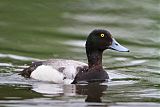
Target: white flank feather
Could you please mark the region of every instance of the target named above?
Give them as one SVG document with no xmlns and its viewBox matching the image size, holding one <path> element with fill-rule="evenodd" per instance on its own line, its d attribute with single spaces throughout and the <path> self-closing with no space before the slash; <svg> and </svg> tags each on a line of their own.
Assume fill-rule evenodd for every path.
<svg viewBox="0 0 160 107">
<path fill-rule="evenodd" d="M 37 67 L 31 74 L 31 78 L 43 81 L 53 82 L 54 83 L 71 84 L 73 81 L 77 73 L 77 67 L 80 67 L 87 66 L 87 64 L 77 61 L 71 60 L 53 59 L 55 60 L 50 59 L 52 60 L 47 60 L 47 61 L 43 63 L 43 65 Z M 60 71 L 57 70 L 60 68 L 64 68 L 64 70 L 60 72 Z"/>
<path fill-rule="evenodd" d="M 64 75 L 60 72 L 53 68 L 51 67 L 53 66 L 42 65 L 38 67 L 37 66 L 36 70 L 34 70 L 31 74 L 31 78 L 33 78 L 39 80 L 52 82 L 57 83 L 63 83 L 64 82 L 63 78 L 64 80 Z"/>
</svg>

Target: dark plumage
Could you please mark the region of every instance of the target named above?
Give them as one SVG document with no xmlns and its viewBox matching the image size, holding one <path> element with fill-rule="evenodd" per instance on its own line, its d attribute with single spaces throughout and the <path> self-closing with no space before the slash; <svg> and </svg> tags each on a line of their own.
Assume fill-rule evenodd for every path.
<svg viewBox="0 0 160 107">
<path fill-rule="evenodd" d="M 34 74 L 39 71 L 37 71 L 37 67 L 44 65 L 48 67 L 50 67 L 49 66 L 53 68 L 53 70 L 51 73 L 55 72 L 59 78 L 63 77 L 63 80 L 60 80 L 62 79 L 56 81 L 53 77 L 53 81 L 51 77 L 51 80 L 56 83 L 60 83 L 66 80 L 67 79 L 72 79 L 72 82 L 69 82 L 74 84 L 76 83 L 80 83 L 83 81 L 87 82 L 91 82 L 100 81 L 100 82 L 104 81 L 109 78 L 109 77 L 106 71 L 103 69 L 102 64 L 102 55 L 104 50 L 109 49 L 115 50 L 117 51 L 128 52 L 130 51 L 126 48 L 122 46 L 117 42 L 116 41 L 108 31 L 99 29 L 98 30 L 94 30 L 91 32 L 87 38 L 86 45 L 86 52 L 88 60 L 88 67 L 87 64 L 76 61 L 70 60 L 57 59 L 49 60 L 41 62 L 37 62 L 33 63 L 30 67 L 23 70 L 20 74 L 21 75 L 28 78 L 29 77 L 30 77 L 41 80 L 46 80 L 43 76 L 42 74 L 47 71 L 41 71 L 41 77 L 38 73 L 38 75 Z M 32 72 L 34 71 L 34 73 L 32 76 Z M 64 75 L 62 75 L 58 73 L 62 73 Z M 70 71 L 73 70 L 74 72 Z M 41 79 L 42 77 L 43 77 L 43 79 Z M 49 77 L 51 76 L 50 74 Z"/>
</svg>

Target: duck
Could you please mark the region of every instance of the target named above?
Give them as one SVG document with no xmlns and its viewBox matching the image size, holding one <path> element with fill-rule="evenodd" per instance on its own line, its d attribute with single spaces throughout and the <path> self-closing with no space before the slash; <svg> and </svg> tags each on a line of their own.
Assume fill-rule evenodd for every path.
<svg viewBox="0 0 160 107">
<path fill-rule="evenodd" d="M 121 52 L 129 52 L 129 49 L 119 44 L 113 37 L 109 31 L 102 29 L 95 29 L 88 35 L 85 46 L 86 50 L 87 60 L 88 60 L 88 64 L 79 61 L 67 59 L 50 59 L 42 61 L 33 62 L 29 67 L 22 70 L 19 74 L 20 75 L 26 78 L 30 78 L 35 79 L 40 81 L 44 81 L 51 82 L 58 84 L 75 84 L 82 83 L 99 82 L 103 82 L 109 79 L 109 75 L 108 74 L 104 69 L 102 63 L 102 55 L 105 50 L 109 49 Z"/>
</svg>

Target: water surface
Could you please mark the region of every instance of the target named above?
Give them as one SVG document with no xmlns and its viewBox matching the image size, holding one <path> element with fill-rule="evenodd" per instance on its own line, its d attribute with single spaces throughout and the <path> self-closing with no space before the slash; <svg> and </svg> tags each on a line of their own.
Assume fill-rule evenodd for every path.
<svg viewBox="0 0 160 107">
<path fill-rule="evenodd" d="M 0 2 L 0 79 L 0 106 L 9 107 L 36 107 L 34 106 L 41 107 L 47 106 L 52 107 L 59 107 L 63 106 L 70 107 L 102 106 L 117 107 L 133 107 L 137 106 L 148 107 L 156 107 L 160 106 L 160 25 L 160 4 L 159 0 L 106 0 L 78 0 L 76 1 L 72 0 L 66 1 L 62 0 L 58 1 L 50 0 L 29 0 L 25 1 L 17 0 L 12 1 L 2 0 Z M 54 58 L 63 58 L 77 60 L 84 62 L 87 62 L 84 45 L 87 36 L 92 30 L 100 28 L 109 30 L 116 39 L 119 42 L 131 50 L 129 53 L 121 53 L 109 50 L 104 52 L 103 60 L 103 64 L 110 77 L 109 82 L 100 84 L 90 84 L 76 85 L 56 84 L 44 82 L 31 79 L 26 79 L 18 75 L 19 72 L 33 61 Z"/>
</svg>

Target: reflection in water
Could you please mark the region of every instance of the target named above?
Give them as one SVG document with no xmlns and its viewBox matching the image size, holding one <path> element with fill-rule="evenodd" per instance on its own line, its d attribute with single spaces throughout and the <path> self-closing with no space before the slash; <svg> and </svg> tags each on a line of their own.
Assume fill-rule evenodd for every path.
<svg viewBox="0 0 160 107">
<path fill-rule="evenodd" d="M 95 83 L 83 84 L 71 85 L 55 84 L 43 83 L 44 82 L 40 83 L 37 83 L 33 85 L 32 90 L 37 92 L 40 93 L 41 93 L 46 96 L 70 96 L 83 95 L 87 95 L 87 98 L 84 100 L 87 102 L 102 102 L 101 99 L 102 96 L 104 91 L 106 91 L 107 87 L 107 85 L 102 85 L 99 83 Z"/>
<path fill-rule="evenodd" d="M 108 88 L 107 87 L 106 85 L 100 85 L 100 83 L 91 83 L 87 85 L 76 85 L 76 93 L 82 95 L 87 95 L 87 98 L 84 100 L 87 102 L 102 102 L 101 99 L 102 96 L 104 91 Z"/>
<path fill-rule="evenodd" d="M 73 0 L 40 0 L 36 2 L 32 0 L 14 0 L 14 6 L 10 0 L 0 0 L 0 80 L 0 106 L 24 107 L 29 106 L 42 107 L 46 106 L 53 107 L 76 107 L 85 107 L 89 103 L 84 103 L 84 100 L 101 98 L 102 94 L 103 98 L 102 102 L 111 102 L 109 105 L 113 107 L 140 107 L 138 106 L 147 107 L 160 107 L 160 65 L 159 61 L 160 55 L 160 14 L 160 0 L 78 0 L 78 3 Z M 19 70 L 24 67 L 32 61 L 41 59 L 58 58 L 75 59 L 86 63 L 86 59 L 84 47 L 86 35 L 95 28 L 102 28 L 110 30 L 117 39 L 120 42 L 131 50 L 130 54 L 112 52 L 112 51 L 104 54 L 104 65 L 106 68 L 111 80 L 107 84 L 110 89 L 106 86 L 96 85 L 66 85 L 45 83 L 30 79 L 25 79 L 15 74 Z M 103 86 L 107 89 L 107 93 L 108 94 L 103 95 Z M 97 105 L 93 104 L 91 106 L 97 107 Z M 33 92 L 29 89 L 32 88 Z"/>
</svg>

